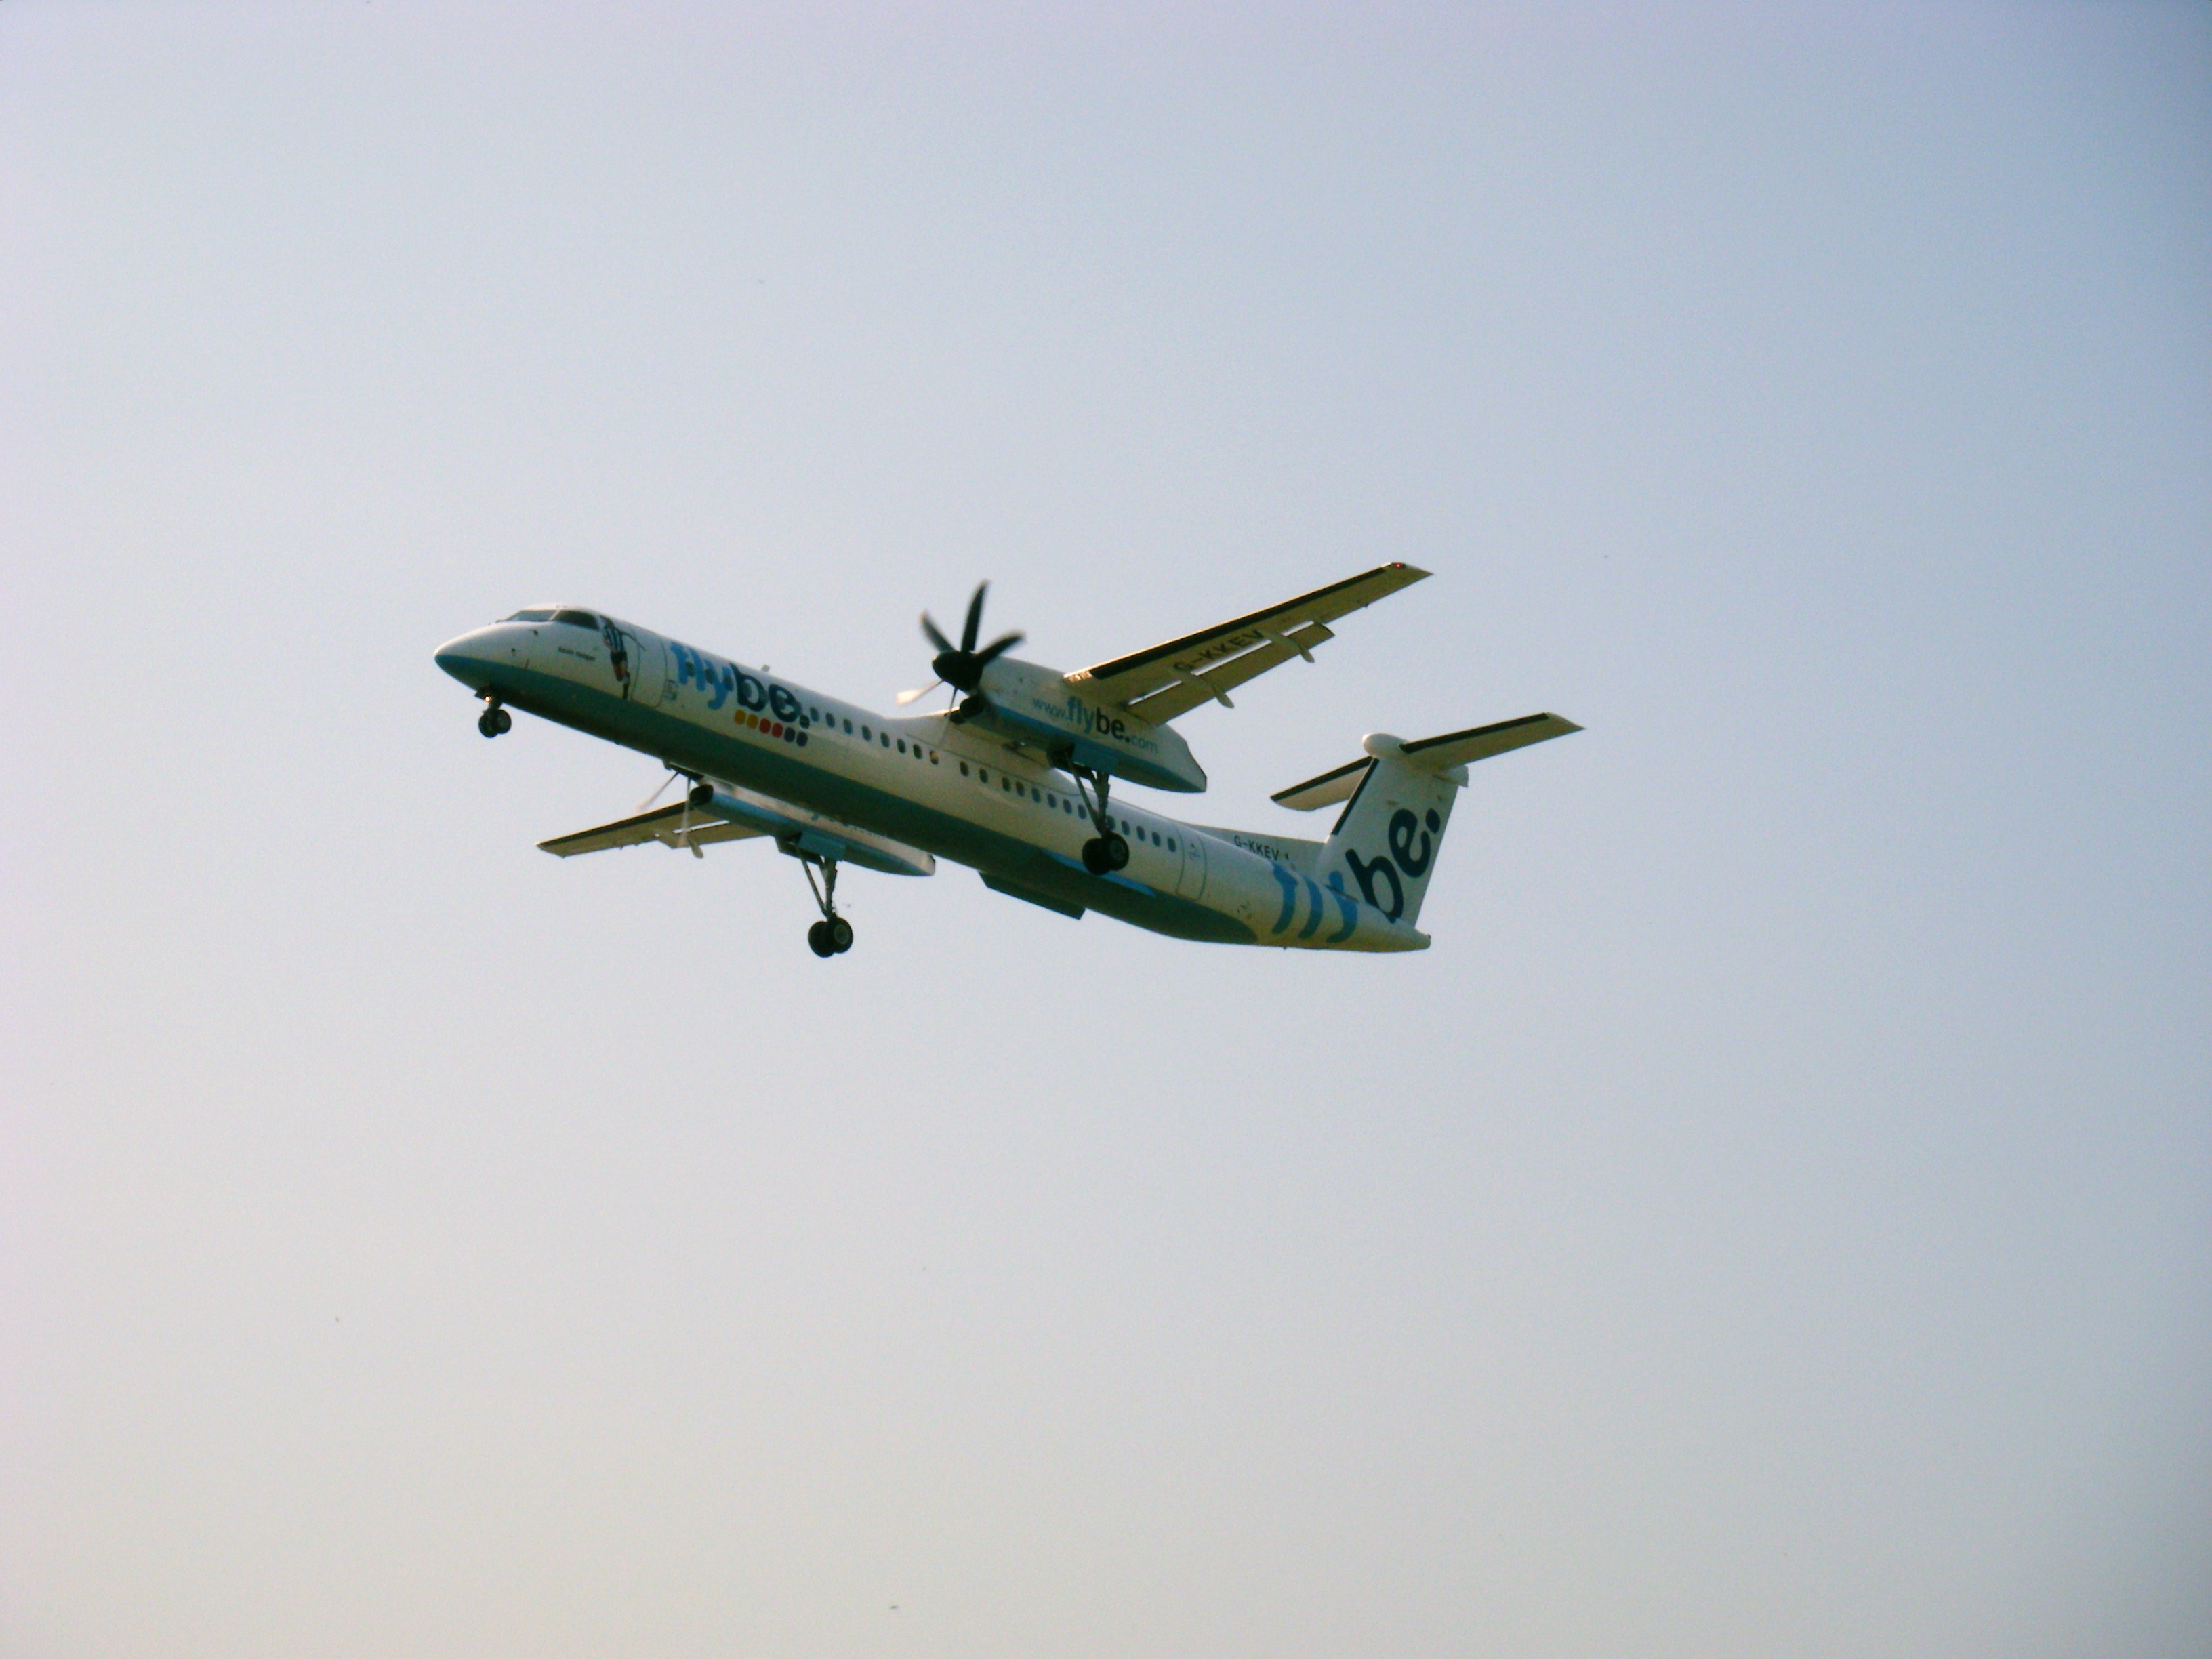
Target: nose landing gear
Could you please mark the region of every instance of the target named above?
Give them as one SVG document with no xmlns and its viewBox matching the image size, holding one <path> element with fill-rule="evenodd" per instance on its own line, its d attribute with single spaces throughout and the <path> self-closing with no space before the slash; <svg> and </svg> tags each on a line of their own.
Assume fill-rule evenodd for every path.
<svg viewBox="0 0 2212 1659">
<path fill-rule="evenodd" d="M 495 738 L 509 731 L 513 726 L 512 716 L 496 698 L 487 698 L 487 704 L 477 722 L 479 732 L 487 738 Z"/>
<path fill-rule="evenodd" d="M 810 887 L 823 917 L 810 927 L 807 936 L 810 947 L 818 957 L 826 958 L 849 951 L 854 942 L 854 931 L 849 922 L 836 913 L 833 898 L 838 867 L 835 860 L 821 859 L 812 854 L 800 854 Z M 817 885 L 814 872 L 817 864 L 823 872 L 822 882 Z"/>
<path fill-rule="evenodd" d="M 1081 854 L 1085 869 L 1094 875 L 1101 877 L 1126 867 L 1130 855 L 1127 841 L 1115 830 L 1107 807 L 1109 782 L 1107 775 L 1091 768 L 1070 764 L 1067 769 L 1077 781 L 1077 793 L 1099 833 L 1083 845 Z"/>
</svg>

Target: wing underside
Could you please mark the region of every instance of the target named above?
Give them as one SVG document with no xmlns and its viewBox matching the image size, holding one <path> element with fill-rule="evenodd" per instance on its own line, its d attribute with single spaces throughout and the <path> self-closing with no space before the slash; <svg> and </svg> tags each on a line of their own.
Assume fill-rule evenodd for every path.
<svg viewBox="0 0 2212 1659">
<path fill-rule="evenodd" d="M 539 843 L 540 848 L 560 857 L 656 842 L 674 849 L 763 836 L 764 830 L 725 821 L 682 803 Z"/>
<path fill-rule="evenodd" d="M 934 872 L 935 860 L 929 852 L 780 799 L 718 781 L 709 784 L 701 805 L 689 798 L 672 805 L 539 843 L 541 849 L 562 857 L 655 842 L 673 848 L 688 848 L 703 858 L 702 847 L 720 842 L 757 838 L 769 839 L 780 850 L 795 856 L 853 864 L 884 873 L 926 877 Z"/>
<path fill-rule="evenodd" d="M 1430 573 L 1401 562 L 1386 565 L 1219 625 L 1072 673 L 1066 679 L 1097 702 L 1122 708 L 1150 723 L 1163 724 L 1210 700 L 1230 706 L 1227 691 L 1296 656 L 1311 659 L 1312 648 L 1334 636 L 1327 623 L 1423 579 Z"/>
</svg>

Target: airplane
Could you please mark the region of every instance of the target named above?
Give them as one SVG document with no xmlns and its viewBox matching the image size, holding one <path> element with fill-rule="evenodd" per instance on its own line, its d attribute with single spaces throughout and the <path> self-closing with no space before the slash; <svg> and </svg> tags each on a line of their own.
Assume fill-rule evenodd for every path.
<svg viewBox="0 0 2212 1659">
<path fill-rule="evenodd" d="M 1194 794 L 1207 777 L 1171 721 L 1210 701 L 1231 708 L 1231 690 L 1334 637 L 1328 624 L 1425 578 L 1431 573 L 1396 562 L 1202 630 L 1066 674 L 1008 654 L 1025 636 L 1016 631 L 978 647 L 988 581 L 975 590 L 957 646 L 924 611 L 935 683 L 897 697 L 902 708 L 943 684 L 953 699 L 937 713 L 887 717 L 590 609 L 531 606 L 444 644 L 434 660 L 484 702 L 477 728 L 489 738 L 510 731 L 514 708 L 659 759 L 670 775 L 641 809 L 626 818 L 539 843 L 558 857 L 653 843 L 694 854 L 720 842 L 764 838 L 801 864 L 821 918 L 809 928 L 809 947 L 823 958 L 850 950 L 854 933 L 836 900 L 842 866 L 924 878 L 941 857 L 976 869 L 987 888 L 1074 919 L 1092 911 L 1183 940 L 1385 953 L 1426 949 L 1431 940 L 1415 926 L 1449 815 L 1470 763 L 1583 729 L 1548 712 L 1415 740 L 1370 733 L 1359 757 L 1273 794 L 1279 805 L 1304 812 L 1343 804 L 1325 841 L 1184 823 L 1115 796 L 1115 782 Z M 653 805 L 676 778 L 690 786 L 674 805 Z"/>
</svg>

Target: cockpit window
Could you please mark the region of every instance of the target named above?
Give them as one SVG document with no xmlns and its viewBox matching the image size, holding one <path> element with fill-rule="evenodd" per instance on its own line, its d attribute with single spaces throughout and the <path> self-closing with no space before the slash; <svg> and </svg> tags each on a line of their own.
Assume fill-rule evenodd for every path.
<svg viewBox="0 0 2212 1659">
<path fill-rule="evenodd" d="M 592 613 L 571 609 L 562 609 L 554 613 L 553 619 L 556 623 L 579 626 L 596 631 L 599 627 L 599 618 Z"/>
<path fill-rule="evenodd" d="M 551 620 L 555 613 L 550 608 L 534 608 L 519 611 L 503 621 L 519 621 L 538 623 Z"/>
</svg>

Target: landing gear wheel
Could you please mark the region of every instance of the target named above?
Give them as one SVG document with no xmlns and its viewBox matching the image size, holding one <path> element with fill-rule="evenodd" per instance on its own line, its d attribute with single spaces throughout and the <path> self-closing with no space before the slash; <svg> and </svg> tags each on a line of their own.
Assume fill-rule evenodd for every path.
<svg viewBox="0 0 2212 1659">
<path fill-rule="evenodd" d="M 1100 877 L 1126 867 L 1129 860 L 1128 842 L 1112 828 L 1113 820 L 1108 814 L 1109 775 L 1088 767 L 1068 764 L 1067 769 L 1078 782 L 1078 795 L 1098 834 L 1082 847 L 1082 860 L 1088 872 Z"/>
<path fill-rule="evenodd" d="M 503 708 L 495 704 L 485 708 L 477 722 L 479 732 L 487 738 L 495 738 L 509 731 L 513 723 L 511 714 Z"/>
<path fill-rule="evenodd" d="M 1110 832 L 1086 842 L 1082 849 L 1083 863 L 1091 874 L 1102 876 L 1125 868 L 1129 861 L 1129 849 L 1127 842 L 1119 833 Z"/>
<path fill-rule="evenodd" d="M 824 958 L 849 951 L 854 939 L 851 924 L 836 913 L 834 896 L 838 866 L 835 860 L 820 859 L 810 854 L 801 854 L 801 861 L 823 919 L 809 927 L 808 944 L 817 956 Z M 817 885 L 814 873 L 817 865 L 822 872 L 822 881 Z"/>
</svg>

